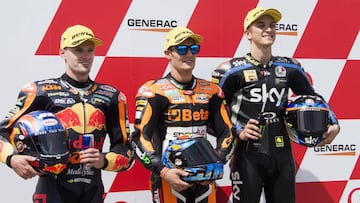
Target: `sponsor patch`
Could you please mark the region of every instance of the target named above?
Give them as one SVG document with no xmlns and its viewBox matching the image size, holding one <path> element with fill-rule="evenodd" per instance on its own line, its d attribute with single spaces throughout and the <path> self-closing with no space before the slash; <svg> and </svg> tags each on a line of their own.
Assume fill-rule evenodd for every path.
<svg viewBox="0 0 360 203">
<path fill-rule="evenodd" d="M 245 81 L 248 82 L 253 82 L 258 80 L 258 79 L 257 75 L 256 70 L 246 70 L 242 73 L 244 73 Z"/>
<path fill-rule="evenodd" d="M 275 146 L 278 147 L 284 147 L 285 146 L 284 141 L 284 140 L 283 136 L 275 136 L 274 140 L 275 138 Z"/>
<path fill-rule="evenodd" d="M 275 69 L 275 75 L 278 77 L 286 77 L 286 71 L 285 67 L 281 66 L 276 66 Z"/>
</svg>

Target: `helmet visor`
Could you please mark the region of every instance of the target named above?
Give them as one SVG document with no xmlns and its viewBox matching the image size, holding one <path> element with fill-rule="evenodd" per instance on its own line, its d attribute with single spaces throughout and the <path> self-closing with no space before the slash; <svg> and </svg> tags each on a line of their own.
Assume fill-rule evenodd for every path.
<svg viewBox="0 0 360 203">
<path fill-rule="evenodd" d="M 299 110 L 301 111 L 296 111 L 297 122 L 297 126 L 294 127 L 298 129 L 298 131 L 299 131 L 307 135 L 317 136 L 321 136 L 325 131 L 326 133 L 328 122 L 328 111 L 322 110 L 314 110 L 316 111 L 308 110 Z"/>
<path fill-rule="evenodd" d="M 63 154 L 67 152 L 68 152 L 68 145 L 66 135 L 67 134 L 63 131 L 59 131 L 61 132 L 50 133 L 39 135 L 38 136 L 39 141 L 40 153 L 44 155 L 54 155 Z"/>
<path fill-rule="evenodd" d="M 193 166 L 205 164 L 214 163 L 218 162 L 219 159 L 212 146 L 206 139 L 202 138 L 196 138 L 189 141 L 194 143 L 180 151 L 182 152 L 181 153 L 183 158 L 183 165 L 189 167 L 189 166 Z"/>
</svg>

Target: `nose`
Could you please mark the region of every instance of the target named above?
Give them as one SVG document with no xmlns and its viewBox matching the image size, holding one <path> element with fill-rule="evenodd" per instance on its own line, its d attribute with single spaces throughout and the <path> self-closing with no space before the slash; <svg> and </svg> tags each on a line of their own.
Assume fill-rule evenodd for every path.
<svg viewBox="0 0 360 203">
<path fill-rule="evenodd" d="M 275 27 L 274 26 L 270 24 L 271 25 L 267 25 L 264 30 L 270 32 L 271 31 L 275 31 Z"/>
<path fill-rule="evenodd" d="M 190 49 L 191 48 L 187 48 L 186 55 L 193 55 Z"/>
<path fill-rule="evenodd" d="M 80 57 L 84 59 L 90 59 L 92 55 L 92 54 L 88 52 L 83 52 L 85 53 L 82 53 Z"/>
</svg>

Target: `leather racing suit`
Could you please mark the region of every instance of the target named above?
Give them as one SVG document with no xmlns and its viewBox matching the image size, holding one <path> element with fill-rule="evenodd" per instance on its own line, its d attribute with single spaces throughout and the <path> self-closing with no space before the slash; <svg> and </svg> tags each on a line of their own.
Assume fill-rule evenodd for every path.
<svg viewBox="0 0 360 203">
<path fill-rule="evenodd" d="M 146 169 L 151 170 L 151 188 L 153 196 L 153 202 L 176 202 L 176 197 L 178 202 L 194 202 L 196 198 L 201 202 L 215 202 L 214 184 L 212 187 L 196 184 L 184 191 L 178 192 L 171 190 L 164 180 L 161 180 L 160 171 L 165 167 L 161 161 L 161 156 L 163 151 L 170 141 L 185 135 L 190 137 L 207 136 L 208 126 L 211 125 L 217 140 L 216 150 L 222 162 L 226 163 L 232 153 L 233 145 L 232 126 L 227 113 L 224 103 L 222 91 L 218 86 L 211 82 L 200 79 L 194 77 L 189 83 L 184 84 L 177 81 L 169 74 L 167 76 L 158 80 L 149 81 L 139 88 L 136 98 L 136 107 L 135 130 L 131 137 L 133 147 L 138 158 Z M 203 195 L 210 192 L 212 190 L 213 195 Z"/>
<path fill-rule="evenodd" d="M 70 149 L 70 156 L 69 161 L 65 170 L 54 178 L 46 175 L 41 175 L 38 181 L 35 193 L 33 196 L 33 202 L 69 203 L 74 202 L 95 203 L 102 202 L 104 190 L 101 175 L 101 169 L 83 167 L 80 163 L 79 153 L 82 149 L 82 136 L 85 134 L 91 134 L 94 139 L 94 147 L 102 151 L 103 146 L 106 135 L 108 134 L 110 142 L 109 152 L 103 153 L 105 157 L 105 161 L 104 170 L 117 172 L 129 169 L 133 162 L 133 157 L 132 152 L 125 144 L 130 133 L 129 129 L 128 116 L 126 108 L 126 96 L 112 86 L 97 83 L 89 79 L 87 82 L 83 83 L 73 80 L 65 74 L 59 78 L 37 81 L 24 86 L 19 94 L 15 107 L 9 112 L 4 120 L 0 124 L 0 134 L 11 142 L 11 130 L 17 119 L 23 115 L 35 110 L 44 110 L 55 113 L 62 122 L 63 126 L 67 129 Z M 3 150 L 4 153 L 9 150 Z"/>
<path fill-rule="evenodd" d="M 266 126 L 260 153 L 255 148 L 252 141 L 239 141 L 230 164 L 233 195 L 233 202 L 259 202 L 260 195 L 263 186 L 267 202 L 285 202 L 289 203 L 295 201 L 295 166 L 291 148 L 291 144 L 285 128 L 284 117 L 288 100 L 290 89 L 297 95 L 319 95 L 315 92 L 308 79 L 305 72 L 299 62 L 294 59 L 285 57 L 272 57 L 268 64 L 262 64 L 249 54 L 243 56 L 245 57 L 234 58 L 219 65 L 212 74 L 212 81 L 218 84 L 223 89 L 227 103 L 231 112 L 231 120 L 239 134 L 250 118 L 256 119 L 260 113 L 268 120 L 268 125 Z M 330 116 L 331 124 L 337 124 L 338 122 L 333 112 L 330 109 Z"/>
</svg>

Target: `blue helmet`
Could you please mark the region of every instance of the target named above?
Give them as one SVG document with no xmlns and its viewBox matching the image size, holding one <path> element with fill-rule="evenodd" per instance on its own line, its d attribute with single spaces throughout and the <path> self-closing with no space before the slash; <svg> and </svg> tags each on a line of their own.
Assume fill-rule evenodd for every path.
<svg viewBox="0 0 360 203">
<path fill-rule="evenodd" d="M 328 107 L 323 99 L 318 96 L 306 95 L 300 95 L 295 97 L 290 100 L 286 109 L 285 121 L 288 134 L 291 140 L 298 144 L 309 147 L 317 146 L 322 140 L 322 136 L 327 130 L 330 122 L 329 117 L 329 111 Z"/>
<path fill-rule="evenodd" d="M 223 178 L 223 164 L 212 146 L 209 141 L 202 137 L 196 137 L 198 138 L 183 139 L 179 139 L 171 141 L 168 146 L 165 150 L 162 157 L 162 161 L 165 166 L 169 168 L 178 168 L 183 170 L 189 173 L 191 175 L 181 178 L 187 182 L 192 182 L 209 181 Z"/>
<path fill-rule="evenodd" d="M 30 163 L 33 167 L 35 169 L 45 174 L 52 176 L 60 174 L 67 166 L 69 155 L 69 150 L 67 132 L 60 121 L 56 116 L 56 115 L 47 111 L 39 110 L 28 113 L 22 116 L 15 124 L 10 137 L 12 143 L 19 154 L 28 155 L 36 157 L 36 161 Z"/>
</svg>

